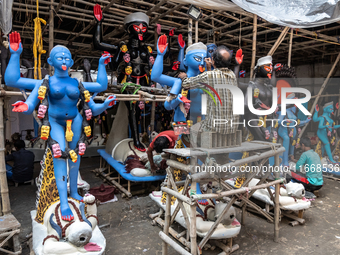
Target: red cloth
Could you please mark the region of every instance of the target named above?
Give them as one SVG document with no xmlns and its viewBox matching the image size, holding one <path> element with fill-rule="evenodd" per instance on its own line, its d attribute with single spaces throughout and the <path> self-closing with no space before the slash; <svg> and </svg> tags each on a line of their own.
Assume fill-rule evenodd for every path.
<svg viewBox="0 0 340 255">
<path fill-rule="evenodd" d="M 309 184 L 309 180 L 308 182 L 307 178 L 301 176 L 293 172 L 291 172 L 292 178 L 293 178 L 304 183 Z"/>
<path fill-rule="evenodd" d="M 178 137 L 178 135 L 175 135 L 174 131 L 172 130 L 166 130 L 168 131 L 164 131 L 158 134 L 154 139 L 149 146 L 149 147 L 152 151 L 154 148 L 154 143 L 157 138 L 161 136 L 167 136 L 168 140 L 169 138 L 171 139 L 170 143 L 169 148 L 173 148 L 175 145 L 175 143 Z"/>
</svg>

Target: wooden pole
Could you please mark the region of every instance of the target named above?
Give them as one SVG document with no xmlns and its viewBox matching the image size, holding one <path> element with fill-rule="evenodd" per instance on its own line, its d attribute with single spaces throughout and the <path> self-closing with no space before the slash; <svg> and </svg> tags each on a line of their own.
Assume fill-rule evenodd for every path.
<svg viewBox="0 0 340 255">
<path fill-rule="evenodd" d="M 252 53 L 251 68 L 250 73 L 250 77 L 251 81 L 254 75 L 254 70 L 256 58 L 256 48 L 257 30 L 257 16 L 258 15 L 254 14 L 253 21 L 253 36 Z"/>
<path fill-rule="evenodd" d="M 151 115 L 151 122 L 150 124 L 151 128 L 151 132 L 153 132 L 155 128 L 155 114 L 156 102 L 154 101 L 152 102 Z"/>
<path fill-rule="evenodd" d="M 154 30 L 155 28 L 154 37 L 154 49 L 156 53 L 157 51 L 157 45 L 158 37 L 157 30 L 157 26 L 155 26 Z"/>
<path fill-rule="evenodd" d="M 289 29 L 289 27 L 285 27 L 283 31 L 281 33 L 279 37 L 275 43 L 272 47 L 270 51 L 269 51 L 267 55 L 268 55 L 272 56 L 275 52 L 276 50 L 284 39 Z"/>
<path fill-rule="evenodd" d="M 4 129 L 4 117 L 3 112 L 4 102 L 4 98 L 0 96 L 0 184 L 2 203 L 2 213 L 5 214 L 9 214 L 11 210 L 10 206 L 10 202 L 8 190 L 8 186 L 6 173 L 5 156 L 5 150 Z"/>
<path fill-rule="evenodd" d="M 195 21 L 195 43 L 198 43 L 198 21 Z"/>
<path fill-rule="evenodd" d="M 170 221 L 171 213 L 171 197 L 170 193 L 167 193 L 166 200 L 166 208 L 165 213 L 164 226 L 163 231 L 166 236 L 169 234 Z M 167 255 L 168 253 L 168 245 L 166 241 L 164 240 L 163 239 L 162 248 L 162 255 Z M 171 185 L 169 180 L 167 180 L 167 189 L 171 190 Z"/>
<path fill-rule="evenodd" d="M 293 29 L 294 31 L 293 27 L 291 30 L 289 44 L 288 60 L 288 67 L 292 66 L 291 65 L 291 60 L 292 50 L 293 34 Z"/>
<path fill-rule="evenodd" d="M 274 219 L 274 241 L 277 242 L 279 241 L 279 231 L 280 213 L 279 197 L 280 191 L 280 183 L 276 183 L 275 186 L 275 196 Z M 276 154 L 275 157 L 275 168 L 279 169 L 280 165 L 280 163 L 279 154 Z M 278 170 L 274 172 L 275 179 L 277 180 L 279 177 L 279 172 Z"/>
<path fill-rule="evenodd" d="M 188 21 L 188 46 L 192 45 L 192 20 L 191 17 Z"/>
<path fill-rule="evenodd" d="M 339 53 L 331 69 L 321 87 L 321 88 L 318 93 L 316 99 L 315 99 L 310 112 L 311 112 L 311 115 L 313 115 L 315 108 L 322 93 L 326 87 L 328 82 L 334 71 L 340 59 L 340 53 Z M 303 128 L 300 134 L 299 133 L 299 138 L 301 138 L 309 123 L 309 121 Z"/>
<path fill-rule="evenodd" d="M 54 45 L 54 11 L 53 0 L 50 0 L 49 20 L 49 53 L 50 53 Z M 52 66 L 49 65 L 49 75 L 52 76 Z"/>
<path fill-rule="evenodd" d="M 214 27 L 214 19 L 212 19 L 212 23 L 213 35 L 213 43 L 216 44 L 216 41 Z M 213 12 L 212 10 L 212 14 L 213 16 Z"/>
</svg>

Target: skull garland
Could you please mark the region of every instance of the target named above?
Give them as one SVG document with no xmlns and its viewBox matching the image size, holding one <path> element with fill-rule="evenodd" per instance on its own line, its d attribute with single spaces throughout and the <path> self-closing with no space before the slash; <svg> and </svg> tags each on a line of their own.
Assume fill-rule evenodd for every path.
<svg viewBox="0 0 340 255">
<path fill-rule="evenodd" d="M 85 154 L 86 146 L 85 142 L 87 138 L 91 136 L 92 131 L 90 126 L 88 122 L 92 117 L 92 111 L 87 103 L 90 99 L 90 93 L 86 90 L 80 81 L 78 86 L 81 93 L 81 102 L 83 106 L 83 120 L 82 124 L 83 128 L 83 132 L 77 144 L 77 148 L 74 150 L 67 148 L 63 152 L 61 149 L 59 143 L 54 140 L 50 136 L 51 127 L 48 120 L 48 103 L 46 98 L 48 94 L 48 81 L 49 77 L 47 75 L 41 86 L 45 92 L 43 95 L 44 97 L 38 109 L 38 117 L 44 119 L 42 120 L 41 135 L 41 139 L 47 140 L 49 146 L 52 150 L 53 158 L 68 158 L 74 162 L 76 162 L 78 158 L 78 154 L 81 156 Z M 67 136 L 67 129 L 66 134 Z M 71 127 L 71 121 L 70 126 Z"/>
</svg>

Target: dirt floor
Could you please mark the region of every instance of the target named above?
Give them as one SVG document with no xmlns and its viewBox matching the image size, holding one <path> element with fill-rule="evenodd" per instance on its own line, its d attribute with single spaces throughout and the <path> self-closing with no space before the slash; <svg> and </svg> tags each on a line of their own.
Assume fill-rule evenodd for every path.
<svg viewBox="0 0 340 255">
<path fill-rule="evenodd" d="M 240 234 L 234 239 L 234 243 L 239 245 L 240 249 L 232 254 L 238 255 L 267 254 L 289 255 L 294 254 L 302 255 L 319 254 L 340 254 L 340 200 L 339 196 L 340 182 L 325 179 L 325 184 L 320 193 L 320 197 L 314 201 L 311 208 L 305 212 L 306 225 L 292 227 L 288 225 L 288 220 L 284 218 L 280 224 L 280 242 L 276 244 L 273 240 L 274 226 L 263 219 L 253 215 L 247 214 L 246 226 L 242 226 Z M 152 226 L 148 215 L 159 210 L 152 200 L 146 195 L 134 197 L 129 200 L 124 199 L 119 196 L 119 201 L 99 206 L 98 211 L 99 225 L 110 225 L 101 228 L 107 242 L 106 255 L 115 254 L 124 255 L 147 254 L 156 255 L 161 254 L 161 240 L 158 236 L 160 226 Z M 15 187 L 11 182 L 9 188 L 12 212 L 21 224 L 21 231 L 20 238 L 23 249 L 23 254 L 29 254 L 29 249 L 26 244 L 26 236 L 31 233 L 31 223 L 29 211 L 35 210 L 35 198 L 36 186 L 22 185 Z M 99 167 L 99 157 L 82 159 L 80 174 L 93 187 L 101 185 L 103 181 L 89 170 Z M 213 251 L 204 251 L 203 254 L 211 255 L 222 252 L 218 248 Z M 41 167 L 36 162 L 34 175 L 38 176 Z M 169 255 L 177 254 L 174 250 L 169 249 Z M 181 232 L 181 227 L 174 225 L 174 229 Z M 238 219 L 240 222 L 240 211 L 238 210 Z"/>
</svg>

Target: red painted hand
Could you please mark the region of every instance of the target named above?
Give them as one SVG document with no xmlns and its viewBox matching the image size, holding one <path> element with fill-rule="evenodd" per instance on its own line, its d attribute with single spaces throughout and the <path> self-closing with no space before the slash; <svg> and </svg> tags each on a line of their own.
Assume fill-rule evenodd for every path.
<svg viewBox="0 0 340 255">
<path fill-rule="evenodd" d="M 24 112 L 28 110 L 28 106 L 25 102 L 19 101 L 11 105 L 15 107 L 11 110 L 14 112 Z"/>
<path fill-rule="evenodd" d="M 337 102 L 336 105 L 336 109 L 339 109 L 339 102 Z"/>
<path fill-rule="evenodd" d="M 158 43 L 158 48 L 160 53 L 164 53 L 164 52 L 166 49 L 168 45 L 167 40 L 167 36 L 165 35 L 161 35 L 163 36 L 160 36 Z"/>
<path fill-rule="evenodd" d="M 99 4 L 96 4 L 93 9 L 94 11 L 94 15 L 97 20 L 97 21 L 101 21 L 103 16 L 102 13 L 102 12 L 101 8 Z"/>
<path fill-rule="evenodd" d="M 185 40 L 184 42 L 182 34 L 179 34 L 178 38 L 178 42 L 181 48 L 184 48 L 185 46 Z"/>
<path fill-rule="evenodd" d="M 319 109 L 319 106 L 317 105 L 316 104 L 315 109 L 318 113 Z"/>
<path fill-rule="evenodd" d="M 12 32 L 9 36 L 10 44 L 10 46 L 13 51 L 17 51 L 19 48 L 20 42 L 21 44 L 21 39 L 20 34 L 15 31 L 16 32 Z"/>
<path fill-rule="evenodd" d="M 239 49 L 236 53 L 235 59 L 238 64 L 242 64 L 244 55 L 242 53 L 242 49 Z"/>
</svg>

